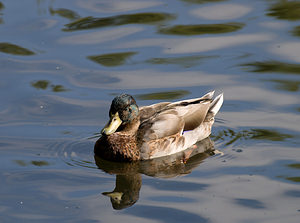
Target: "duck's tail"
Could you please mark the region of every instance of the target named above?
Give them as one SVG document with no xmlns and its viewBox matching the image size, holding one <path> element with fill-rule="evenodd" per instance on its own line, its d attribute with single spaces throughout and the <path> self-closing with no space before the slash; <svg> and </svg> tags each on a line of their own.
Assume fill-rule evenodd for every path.
<svg viewBox="0 0 300 223">
<path fill-rule="evenodd" d="M 209 106 L 208 111 L 204 120 L 198 127 L 190 131 L 184 131 L 183 134 L 184 139 L 185 137 L 185 143 L 183 147 L 188 148 L 196 143 L 196 142 L 208 137 L 211 133 L 211 129 L 215 119 L 214 118 L 220 109 L 223 103 L 223 93 L 219 95 L 211 102 Z M 208 98 L 209 99 L 211 99 L 213 95 L 213 92 L 210 92 L 204 96 Z"/>
<path fill-rule="evenodd" d="M 209 112 L 212 112 L 214 117 L 217 114 L 221 107 L 223 103 L 223 93 L 219 95 L 212 101 L 212 102 L 209 108 Z"/>
</svg>

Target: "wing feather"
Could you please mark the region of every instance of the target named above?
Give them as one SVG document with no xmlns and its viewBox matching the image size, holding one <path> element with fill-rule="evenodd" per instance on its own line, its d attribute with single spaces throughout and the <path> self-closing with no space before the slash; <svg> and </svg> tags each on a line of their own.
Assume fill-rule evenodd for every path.
<svg viewBox="0 0 300 223">
<path fill-rule="evenodd" d="M 150 118 L 155 114 L 161 112 L 164 108 L 165 110 L 166 106 L 170 104 L 170 102 L 163 102 L 159 103 L 147 106 L 140 107 L 140 120 L 141 122 L 145 121 L 145 120 Z"/>
<path fill-rule="evenodd" d="M 203 138 L 207 137 L 210 133 L 210 129 L 213 122 L 206 122 L 205 120 L 211 115 L 215 115 L 221 106 L 223 101 L 223 96 L 221 95 L 217 97 L 213 102 L 212 98 L 215 91 L 212 91 L 200 98 L 179 101 L 173 103 L 165 102 L 143 107 L 140 108 L 140 124 L 137 137 L 138 139 L 142 159 L 150 159 L 175 153 L 193 144 L 202 137 Z M 183 131 L 187 131 L 189 130 L 195 130 L 187 132 L 183 133 Z"/>
<path fill-rule="evenodd" d="M 155 116 L 148 119 L 142 123 L 141 124 L 138 131 L 140 135 L 138 137 L 144 141 L 147 141 L 159 139 L 176 134 L 176 133 L 180 133 L 183 131 L 184 125 L 184 120 L 179 116 L 178 115 L 176 111 L 172 109 L 173 110 L 167 110 L 158 114 L 155 115 Z"/>
<path fill-rule="evenodd" d="M 174 103 L 166 102 L 155 104 L 149 106 L 145 106 L 140 108 L 140 118 L 141 124 L 139 129 L 140 139 L 147 141 L 154 140 L 173 135 L 177 133 L 181 134 L 183 130 L 192 130 L 198 127 L 204 120 L 210 107 L 214 91 L 212 91 L 200 98 L 179 101 Z"/>
</svg>

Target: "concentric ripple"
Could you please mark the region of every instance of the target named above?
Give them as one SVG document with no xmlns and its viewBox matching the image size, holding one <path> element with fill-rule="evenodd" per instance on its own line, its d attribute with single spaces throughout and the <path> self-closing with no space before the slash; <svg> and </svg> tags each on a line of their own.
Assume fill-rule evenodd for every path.
<svg viewBox="0 0 300 223">
<path fill-rule="evenodd" d="M 48 152 L 53 156 L 57 157 L 63 161 L 66 164 L 70 166 L 75 167 L 93 168 L 97 169 L 97 168 L 94 161 L 94 154 L 93 152 L 94 142 L 90 140 L 84 140 L 80 141 L 66 141 L 51 143 L 48 145 L 49 149 Z"/>
</svg>

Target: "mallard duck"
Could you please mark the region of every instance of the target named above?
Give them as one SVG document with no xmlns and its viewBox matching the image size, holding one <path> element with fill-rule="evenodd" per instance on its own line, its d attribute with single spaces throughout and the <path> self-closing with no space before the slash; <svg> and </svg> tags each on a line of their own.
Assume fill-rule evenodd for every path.
<svg viewBox="0 0 300 223">
<path fill-rule="evenodd" d="M 223 94 L 218 95 L 214 100 L 213 98 L 214 90 L 199 98 L 192 99 L 175 102 L 163 102 L 139 108 L 135 100 L 131 95 L 125 94 L 121 94 L 113 99 L 109 112 L 110 119 L 106 126 L 102 129 L 100 138 L 96 141 L 94 149 L 95 155 L 108 160 L 117 161 L 127 161 L 147 160 L 170 155 L 188 149 L 197 142 L 208 137 L 211 133 L 211 129 L 214 122 L 214 118 L 222 105 L 223 101 Z"/>
</svg>

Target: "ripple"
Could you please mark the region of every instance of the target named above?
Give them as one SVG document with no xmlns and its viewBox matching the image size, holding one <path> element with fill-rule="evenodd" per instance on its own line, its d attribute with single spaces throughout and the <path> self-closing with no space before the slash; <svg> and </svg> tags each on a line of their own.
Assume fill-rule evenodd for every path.
<svg viewBox="0 0 300 223">
<path fill-rule="evenodd" d="M 222 131 L 219 131 L 217 135 L 211 136 L 214 141 L 222 140 L 225 146 L 227 146 L 237 142 L 241 142 L 243 140 L 252 140 L 271 141 L 284 141 L 290 138 L 293 138 L 294 136 L 290 134 L 288 134 L 281 132 L 284 130 L 272 129 L 258 129 L 240 130 L 226 129 Z"/>
<path fill-rule="evenodd" d="M 106 13 L 119 12 L 123 12 L 142 9 L 156 6 L 164 4 L 162 2 L 158 1 L 152 1 L 150 0 L 146 1 L 126 0 L 112 0 L 108 1 L 104 0 L 79 0 L 77 3 L 81 8 L 89 10 L 95 12 Z"/>
<path fill-rule="evenodd" d="M 180 0 L 182 1 L 190 3 L 199 4 L 201 4 L 214 2 L 226 1 L 224 0 Z"/>
<path fill-rule="evenodd" d="M 144 28 L 140 27 L 119 27 L 111 30 L 104 30 L 86 33 L 68 36 L 67 37 L 63 37 L 58 40 L 58 43 L 65 44 L 79 45 L 80 44 L 88 45 L 95 44 L 103 43 L 115 40 L 117 40 L 123 37 L 140 32 L 144 30 Z"/>
<path fill-rule="evenodd" d="M 249 208 L 256 209 L 265 209 L 266 207 L 264 203 L 258 200 L 253 199 L 237 198 L 239 199 L 235 199 L 235 202 L 239 205 Z"/>
<path fill-rule="evenodd" d="M 295 41 L 291 42 L 280 42 L 269 47 L 269 50 L 273 53 L 274 53 L 283 58 L 286 58 L 290 60 L 294 61 L 298 63 L 300 62 L 300 45 L 298 41 Z"/>
<path fill-rule="evenodd" d="M 209 20 L 226 20 L 239 18 L 249 13 L 252 9 L 249 7 L 244 5 L 234 4 L 217 4 L 217 5 L 201 7 L 202 8 L 195 9 L 191 11 L 191 14 L 197 17 L 203 18 Z"/>
<path fill-rule="evenodd" d="M 175 54 L 204 52 L 223 49 L 247 44 L 270 41 L 273 39 L 273 35 L 264 33 L 256 33 L 252 34 L 242 34 L 230 36 L 206 37 L 200 38 L 202 37 L 187 37 L 178 39 L 160 38 L 152 38 L 137 40 L 129 42 L 120 43 L 120 44 L 113 47 L 117 48 L 122 48 L 143 47 L 158 46 L 164 48 L 163 52 L 167 54 Z"/>
<path fill-rule="evenodd" d="M 183 222 L 189 219 L 188 221 L 191 222 L 205 223 L 210 221 L 207 219 L 198 214 L 197 214 L 181 209 L 174 208 L 161 206 L 145 205 L 141 205 L 137 206 L 133 209 L 127 209 L 124 213 L 129 214 L 143 218 L 154 220 L 152 219 L 158 220 L 161 222 Z M 154 215 L 152 213 L 158 213 Z"/>
<path fill-rule="evenodd" d="M 46 146 L 50 149 L 46 150 L 50 153 L 49 155 L 55 156 L 56 157 L 60 159 L 66 164 L 69 166 L 75 167 L 79 167 L 97 169 L 97 166 L 96 166 L 94 161 L 93 142 L 83 140 L 85 141 L 67 141 L 51 143 Z M 43 154 L 44 156 L 48 154 L 46 154 Z"/>
</svg>

